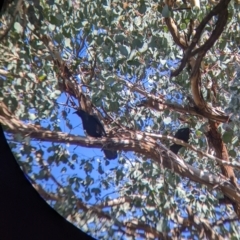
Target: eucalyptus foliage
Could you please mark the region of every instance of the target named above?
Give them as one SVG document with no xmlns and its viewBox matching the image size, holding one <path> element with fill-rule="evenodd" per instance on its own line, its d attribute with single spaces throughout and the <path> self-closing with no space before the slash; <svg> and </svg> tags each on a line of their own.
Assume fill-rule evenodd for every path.
<svg viewBox="0 0 240 240">
<path fill-rule="evenodd" d="M 145 92 L 159 97 L 163 96 L 168 103 L 179 106 L 188 106 L 191 94 L 189 73 L 186 67 L 176 78 L 170 78 L 170 73 L 180 62 L 184 53 L 175 43 L 164 21 L 164 17 L 172 16 L 181 33 L 186 35 L 190 18 L 200 22 L 213 7 L 208 1 L 201 1 L 201 9 L 191 8 L 179 11 L 165 7 L 164 1 L 145 0 L 137 1 L 102 1 L 98 0 L 72 1 L 49 1 L 24 1 L 17 14 L 10 30 L 0 43 L 0 81 L 1 87 L 0 98 L 6 105 L 13 115 L 26 124 L 31 123 L 54 132 L 65 132 L 83 136 L 81 121 L 72 117 L 73 103 L 78 106 L 78 100 L 71 96 L 58 85 L 64 82 L 60 76 L 62 70 L 54 63 L 55 53 L 59 53 L 59 59 L 64 62 L 85 94 L 104 117 L 107 113 L 114 120 L 108 127 L 116 127 L 115 121 L 130 129 L 173 136 L 175 131 L 179 128 L 188 126 L 195 129 L 189 143 L 205 153 L 209 148 L 205 135 L 208 121 L 202 117 L 180 113 L 171 109 L 160 111 L 137 105 L 147 98 L 133 89 L 140 86 Z M 231 205 L 218 205 L 218 198 L 223 196 L 220 191 L 182 177 L 167 169 L 141 154 L 133 152 L 119 152 L 119 158 L 113 162 L 107 161 L 100 150 L 73 146 L 56 142 L 41 141 L 16 133 L 6 131 L 9 143 L 25 173 L 46 192 L 53 196 L 46 199 L 59 213 L 82 229 L 98 239 L 162 239 L 165 234 L 172 239 L 174 229 L 179 228 L 181 238 L 199 239 L 197 227 L 191 224 L 182 228 L 177 216 L 186 218 L 188 206 L 201 219 L 207 219 L 216 233 L 228 239 L 239 239 L 239 222 L 228 220 L 235 215 Z M 227 147 L 231 161 L 239 159 L 240 115 L 239 53 L 240 31 L 239 5 L 233 1 L 228 5 L 229 14 L 227 26 L 215 45 L 209 50 L 204 60 L 201 88 L 205 100 L 223 111 L 231 117 L 231 121 L 220 125 L 219 130 Z M 195 167 L 215 173 L 221 173 L 218 164 L 188 149 L 184 148 L 180 152 L 180 157 Z M 11 23 L 14 7 L 0 17 L 2 33 Z M 206 25 L 200 41 L 205 41 L 213 30 L 217 19 L 213 18 L 211 24 Z M 209 82 L 217 85 L 218 92 L 214 97 L 208 87 Z M 168 141 L 160 141 L 168 147 L 172 144 Z M 220 224 L 215 223 L 222 218 L 227 222 Z M 94 77 L 88 74 L 94 66 Z M 132 224 L 128 233 L 127 223 Z M 49 38 L 54 50 L 50 49 Z M 126 83 L 134 84 L 131 89 Z M 240 173 L 235 172 L 238 179 Z"/>
</svg>

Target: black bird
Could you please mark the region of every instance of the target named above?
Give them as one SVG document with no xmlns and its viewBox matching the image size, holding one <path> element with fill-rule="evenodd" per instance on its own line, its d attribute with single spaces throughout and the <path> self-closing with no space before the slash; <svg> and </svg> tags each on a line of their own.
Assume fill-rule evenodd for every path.
<svg viewBox="0 0 240 240">
<path fill-rule="evenodd" d="M 182 140 L 187 143 L 188 143 L 188 141 L 190 137 L 190 132 L 191 132 L 190 128 L 182 128 L 180 129 L 176 132 L 176 133 L 174 137 L 180 140 Z M 179 150 L 184 146 L 180 145 L 174 143 L 174 144 L 170 146 L 170 150 L 176 154 L 177 154 Z"/>
<path fill-rule="evenodd" d="M 79 110 L 75 112 L 82 120 L 83 128 L 89 136 L 97 138 L 104 137 L 102 136 L 106 137 L 107 135 L 102 124 L 98 118 L 96 117 L 98 116 L 91 115 L 83 110 L 79 109 L 81 110 Z M 117 158 L 117 152 L 113 150 L 108 150 L 103 148 L 103 151 L 107 159 L 112 160 L 116 158 Z"/>
</svg>

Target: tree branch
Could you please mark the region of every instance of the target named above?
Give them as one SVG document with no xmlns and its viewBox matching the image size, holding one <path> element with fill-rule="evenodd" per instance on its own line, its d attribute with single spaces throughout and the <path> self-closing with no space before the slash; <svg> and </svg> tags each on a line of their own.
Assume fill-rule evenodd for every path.
<svg viewBox="0 0 240 240">
<path fill-rule="evenodd" d="M 175 143 L 186 147 L 200 154 L 217 162 L 221 165 L 230 166 L 235 168 L 239 170 L 240 170 L 240 165 L 237 161 L 233 162 L 226 161 L 224 160 L 209 154 L 205 152 L 199 150 L 193 146 L 183 141 L 170 136 L 166 136 L 161 134 L 147 133 L 143 133 L 147 136 L 153 137 L 153 138 L 157 140 L 161 139 L 166 140 L 170 140 Z"/>
<path fill-rule="evenodd" d="M 146 100 L 137 106 L 146 106 L 154 109 L 158 111 L 162 111 L 168 109 L 177 111 L 181 113 L 189 114 L 201 117 L 203 117 L 225 123 L 226 122 L 230 121 L 228 116 L 224 115 L 224 113 L 219 111 L 213 111 L 211 112 L 203 110 L 198 110 L 196 106 L 192 107 L 188 106 L 183 107 L 179 105 L 174 104 L 166 103 L 163 97 L 164 96 L 161 96 L 157 97 L 147 92 L 139 86 L 136 86 L 129 82 L 123 79 L 116 76 L 115 75 L 116 80 L 120 82 L 130 89 L 130 91 L 134 92 L 135 91 L 147 98 L 147 102 Z"/>
<path fill-rule="evenodd" d="M 42 127 L 31 124 L 25 124 L 13 117 L 8 119 L 4 118 L 1 113 L 1 107 L 0 109 L 0 122 L 6 127 L 5 130 L 9 133 L 15 133 L 22 134 L 24 137 L 29 136 L 30 138 L 48 142 L 68 143 L 80 146 L 88 147 L 92 148 L 104 146 L 106 148 L 127 151 L 132 151 L 140 153 L 151 159 L 161 165 L 177 173 L 183 177 L 187 177 L 192 181 L 207 185 L 212 188 L 219 188 L 222 190 L 223 194 L 230 198 L 233 202 L 240 203 L 240 190 L 229 181 L 229 179 L 213 174 L 208 171 L 204 171 L 194 167 L 186 163 L 169 150 L 163 145 L 152 138 L 140 132 L 126 131 L 128 132 L 119 132 L 118 137 L 97 139 L 93 138 L 76 136 L 60 132 L 53 132 L 46 130 Z"/>
<path fill-rule="evenodd" d="M 205 54 L 209 48 L 210 49 L 221 34 L 226 23 L 227 17 L 227 8 L 230 1 L 231 0 L 221 0 L 209 13 L 201 22 L 197 28 L 196 27 L 196 32 L 189 47 L 186 50 L 183 59 L 182 58 L 181 63 L 176 70 L 175 70 L 171 73 L 171 77 L 179 75 L 180 73 L 184 68 L 191 57 L 192 57 L 199 52 L 201 52 L 204 48 Z M 216 27 L 212 33 L 210 38 L 206 41 L 204 45 L 192 52 L 196 45 L 198 43 L 201 36 L 202 32 L 207 24 L 211 19 L 213 16 L 217 16 L 218 14 L 218 20 L 216 26 Z M 175 35 L 173 31 L 170 31 L 173 37 L 173 39 L 175 39 L 174 35 Z M 178 42 L 174 42 L 179 45 Z M 168 29 L 171 30 L 171 28 Z"/>
</svg>

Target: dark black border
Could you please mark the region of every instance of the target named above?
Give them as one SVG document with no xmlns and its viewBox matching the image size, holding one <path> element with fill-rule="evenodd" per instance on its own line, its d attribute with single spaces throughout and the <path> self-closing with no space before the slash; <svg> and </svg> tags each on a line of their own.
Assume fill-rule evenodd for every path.
<svg viewBox="0 0 240 240">
<path fill-rule="evenodd" d="M 40 240 L 54 239 L 63 240 L 75 240 L 87 239 L 91 240 L 94 239 L 67 221 L 45 202 L 25 177 L 24 174 L 17 163 L 6 140 L 1 124 L 0 125 L 0 240 L 21 240 L 25 239 Z M 0 13 L 3 13 L 2 8 L 4 3 L 6 4 L 13 1 L 0 1 Z"/>
<path fill-rule="evenodd" d="M 1 125 L 0 126 L 0 240 L 20 240 L 24 239 L 43 240 L 49 239 L 68 240 L 94 239 L 67 221 L 45 202 L 25 177 L 24 174 L 16 161 L 7 142 Z"/>
</svg>

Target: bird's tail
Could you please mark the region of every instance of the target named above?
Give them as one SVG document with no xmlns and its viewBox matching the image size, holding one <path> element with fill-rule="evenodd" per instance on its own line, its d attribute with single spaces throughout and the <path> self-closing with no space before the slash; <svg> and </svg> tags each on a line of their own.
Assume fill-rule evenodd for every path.
<svg viewBox="0 0 240 240">
<path fill-rule="evenodd" d="M 174 144 L 170 146 L 170 150 L 176 154 L 178 153 L 178 152 L 182 147 L 183 146 L 176 144 Z"/>
<path fill-rule="evenodd" d="M 103 149 L 103 151 L 105 155 L 105 156 L 108 160 L 112 160 L 117 158 L 117 151 L 111 150 Z"/>
</svg>

